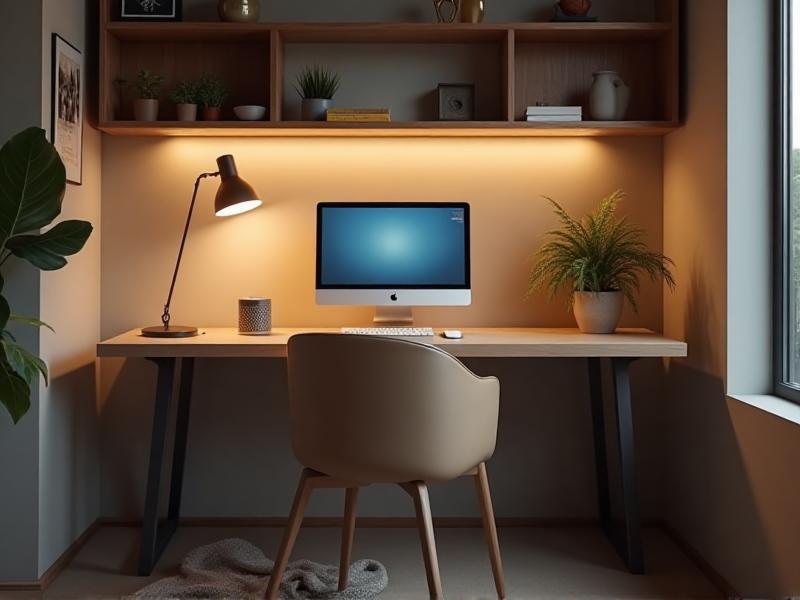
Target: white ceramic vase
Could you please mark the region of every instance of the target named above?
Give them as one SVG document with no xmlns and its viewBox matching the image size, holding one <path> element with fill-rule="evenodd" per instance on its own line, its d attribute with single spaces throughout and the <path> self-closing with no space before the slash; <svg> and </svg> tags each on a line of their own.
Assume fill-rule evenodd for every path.
<svg viewBox="0 0 800 600">
<path fill-rule="evenodd" d="M 134 116 L 137 121 L 155 121 L 158 119 L 159 103 L 158 99 L 136 99 L 134 102 Z"/>
<path fill-rule="evenodd" d="M 333 99 L 326 99 L 304 98 L 301 103 L 301 119 L 304 121 L 325 121 L 327 116 L 327 110 L 333 106 Z"/>
<path fill-rule="evenodd" d="M 612 292 L 575 292 L 573 310 L 578 327 L 582 333 L 595 334 L 607 334 L 614 333 L 621 317 L 624 299 L 623 293 L 617 291 Z"/>
<path fill-rule="evenodd" d="M 627 112 L 630 96 L 630 90 L 616 71 L 599 71 L 593 74 L 594 79 L 590 90 L 589 107 L 591 116 L 594 120 L 603 121 L 623 120 Z"/>
<path fill-rule="evenodd" d="M 176 105 L 177 119 L 182 122 L 192 122 L 197 120 L 197 105 L 195 104 L 182 103 Z"/>
</svg>

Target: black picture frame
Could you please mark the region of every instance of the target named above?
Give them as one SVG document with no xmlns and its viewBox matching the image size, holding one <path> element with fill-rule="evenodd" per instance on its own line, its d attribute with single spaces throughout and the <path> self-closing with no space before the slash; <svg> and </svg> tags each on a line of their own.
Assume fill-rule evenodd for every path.
<svg viewBox="0 0 800 600">
<path fill-rule="evenodd" d="M 52 33 L 51 86 L 51 125 L 50 138 L 65 166 L 67 182 L 78 185 L 82 184 L 83 132 L 85 116 L 85 90 L 86 70 L 83 56 L 80 50 L 56 33 Z"/>
<path fill-rule="evenodd" d="M 180 21 L 182 18 L 182 0 L 120 0 L 120 19 L 123 21 Z"/>
<path fill-rule="evenodd" d="M 474 121 L 476 118 L 476 86 L 473 84 L 439 84 L 437 89 L 438 111 L 438 117 L 440 121 Z"/>
</svg>

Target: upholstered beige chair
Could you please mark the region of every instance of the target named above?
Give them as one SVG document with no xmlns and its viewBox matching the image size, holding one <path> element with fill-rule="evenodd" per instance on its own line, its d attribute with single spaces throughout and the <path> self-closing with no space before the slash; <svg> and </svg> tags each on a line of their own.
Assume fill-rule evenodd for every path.
<svg viewBox="0 0 800 600">
<path fill-rule="evenodd" d="M 485 464 L 495 451 L 500 387 L 497 378 L 479 378 L 451 355 L 430 346 L 398 339 L 328 334 L 301 334 L 289 339 L 289 390 L 293 451 L 304 468 L 267 592 L 269 600 L 277 599 L 280 583 L 302 521 L 305 508 L 313 488 L 345 487 L 346 491 L 339 582 L 339 590 L 346 589 L 354 533 L 356 502 L 359 488 L 374 483 L 399 484 L 414 500 L 431 598 L 442 597 L 427 483 L 469 476 L 475 481 L 498 597 L 505 597 L 501 560 Z"/>
</svg>

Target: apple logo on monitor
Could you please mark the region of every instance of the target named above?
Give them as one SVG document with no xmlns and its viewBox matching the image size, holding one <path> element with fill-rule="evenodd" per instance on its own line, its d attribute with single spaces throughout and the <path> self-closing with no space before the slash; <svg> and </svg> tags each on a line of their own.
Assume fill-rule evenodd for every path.
<svg viewBox="0 0 800 600">
<path fill-rule="evenodd" d="M 392 293 L 390 297 L 391 301 L 395 302 L 399 300 L 398 299 L 397 293 Z"/>
</svg>

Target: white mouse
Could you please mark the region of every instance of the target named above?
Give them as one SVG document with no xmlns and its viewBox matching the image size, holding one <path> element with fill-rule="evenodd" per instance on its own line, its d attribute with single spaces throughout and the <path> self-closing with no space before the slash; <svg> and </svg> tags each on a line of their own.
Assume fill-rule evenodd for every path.
<svg viewBox="0 0 800 600">
<path fill-rule="evenodd" d="M 463 339 L 463 333 L 459 330 L 443 330 L 442 336 L 447 339 Z"/>
</svg>

